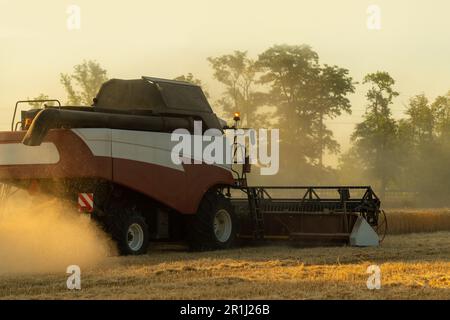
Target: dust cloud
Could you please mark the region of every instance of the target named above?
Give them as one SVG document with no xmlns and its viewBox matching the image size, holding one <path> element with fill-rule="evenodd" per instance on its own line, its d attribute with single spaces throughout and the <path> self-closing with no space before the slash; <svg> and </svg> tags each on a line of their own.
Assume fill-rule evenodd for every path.
<svg viewBox="0 0 450 320">
<path fill-rule="evenodd" d="M 94 266 L 105 260 L 108 256 L 117 254 L 110 238 L 93 223 L 88 216 L 77 213 L 75 209 L 59 201 L 42 198 L 31 198 L 28 194 L 24 193 L 9 199 L 0 212 L 0 274 L 64 272 L 69 265 L 79 265 L 81 269 Z"/>
</svg>

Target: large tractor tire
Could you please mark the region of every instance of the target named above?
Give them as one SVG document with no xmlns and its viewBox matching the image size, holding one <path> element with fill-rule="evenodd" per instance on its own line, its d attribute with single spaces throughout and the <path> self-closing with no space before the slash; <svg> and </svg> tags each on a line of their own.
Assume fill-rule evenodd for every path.
<svg viewBox="0 0 450 320">
<path fill-rule="evenodd" d="M 149 242 L 149 228 L 143 215 L 134 209 L 132 210 L 124 210 L 124 213 L 117 214 L 112 217 L 112 222 L 109 228 L 113 238 L 116 242 L 121 255 L 139 255 L 147 253 Z"/>
<path fill-rule="evenodd" d="M 123 221 L 123 230 L 121 236 L 121 238 L 118 243 L 120 252 L 125 255 L 139 255 L 147 253 L 149 242 L 149 234 L 148 227 L 146 223 L 144 218 L 140 215 L 133 214 Z"/>
<path fill-rule="evenodd" d="M 105 231 L 111 235 L 112 239 L 116 242 L 119 254 L 124 255 L 137 255 L 146 254 L 148 250 L 150 235 L 148 223 L 150 221 L 149 216 L 152 214 L 139 198 L 126 190 L 117 186 L 113 187 L 109 185 L 99 185 L 94 195 L 94 211 L 91 216 Z"/>
<path fill-rule="evenodd" d="M 230 248 L 235 242 L 238 231 L 238 221 L 233 208 L 229 199 L 225 198 L 222 194 L 215 191 L 208 191 L 205 195 L 196 214 L 192 219 L 188 227 L 188 239 L 191 249 L 197 251 L 223 249 Z"/>
</svg>

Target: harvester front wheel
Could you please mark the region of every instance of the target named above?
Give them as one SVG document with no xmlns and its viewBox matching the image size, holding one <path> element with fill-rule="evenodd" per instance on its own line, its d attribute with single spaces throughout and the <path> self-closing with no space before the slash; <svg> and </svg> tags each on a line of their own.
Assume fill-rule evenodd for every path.
<svg viewBox="0 0 450 320">
<path fill-rule="evenodd" d="M 232 206 L 230 200 L 220 193 L 209 191 L 204 197 L 195 216 L 193 218 L 189 227 L 189 236 L 188 238 L 191 249 L 196 250 L 206 250 L 225 249 L 231 247 L 235 241 L 238 229 L 238 222 Z"/>
</svg>

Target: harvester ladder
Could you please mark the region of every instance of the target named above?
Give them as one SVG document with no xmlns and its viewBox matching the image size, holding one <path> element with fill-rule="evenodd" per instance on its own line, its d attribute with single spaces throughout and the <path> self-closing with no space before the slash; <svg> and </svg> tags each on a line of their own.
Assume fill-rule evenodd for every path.
<svg viewBox="0 0 450 320">
<path fill-rule="evenodd" d="M 250 212 L 251 218 L 252 216 L 254 226 L 253 231 L 253 236 L 255 240 L 260 240 L 264 238 L 264 218 L 263 213 L 261 209 L 259 198 L 258 190 L 255 188 L 247 188 L 247 193 L 249 205 Z"/>
</svg>

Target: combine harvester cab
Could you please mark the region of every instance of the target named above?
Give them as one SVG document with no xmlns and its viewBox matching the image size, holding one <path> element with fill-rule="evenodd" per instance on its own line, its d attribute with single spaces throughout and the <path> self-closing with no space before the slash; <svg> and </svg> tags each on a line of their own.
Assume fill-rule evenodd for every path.
<svg viewBox="0 0 450 320">
<path fill-rule="evenodd" d="M 380 202 L 370 187 L 248 187 L 246 180 L 248 165 L 244 165 L 241 174 L 228 165 L 189 163 L 194 157 L 182 163 L 173 162 L 174 147 L 177 141 L 173 141 L 171 133 L 181 128 L 191 136 L 213 128 L 223 137 L 224 123 L 215 115 L 200 87 L 186 82 L 144 77 L 136 80 L 111 80 L 103 84 L 92 106 L 63 106 L 56 100 L 48 100 L 59 105 L 21 112 L 21 119 L 16 121 L 17 106 L 30 101 L 20 101 L 16 104 L 10 132 L 0 132 L 0 175 L 2 203 L 8 197 L 11 187 L 36 191 L 70 201 L 78 206 L 79 211 L 86 212 L 116 240 L 122 254 L 141 254 L 146 252 L 150 240 L 187 240 L 193 249 L 219 249 L 231 247 L 238 240 L 313 240 L 320 243 L 331 240 L 353 245 L 378 245 L 379 239 L 375 231 L 379 226 Z M 323 197 L 318 195 L 325 190 L 338 192 L 338 197 Z M 195 121 L 201 121 L 203 131 L 196 134 L 194 126 Z M 275 193 L 288 194 L 297 191 L 295 196 L 279 196 Z M 362 191 L 361 195 L 350 194 L 356 191 Z"/>
</svg>

